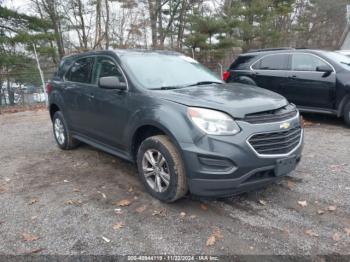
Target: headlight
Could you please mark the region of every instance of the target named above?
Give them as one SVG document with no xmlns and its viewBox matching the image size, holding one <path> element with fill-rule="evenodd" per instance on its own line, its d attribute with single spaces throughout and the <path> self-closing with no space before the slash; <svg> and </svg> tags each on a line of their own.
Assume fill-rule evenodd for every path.
<svg viewBox="0 0 350 262">
<path fill-rule="evenodd" d="M 208 134 L 215 135 L 234 135 L 240 132 L 240 128 L 233 119 L 228 115 L 224 113 L 217 111 L 208 109 L 200 108 L 196 108 L 190 107 L 192 108 L 188 108 L 188 115 L 189 117 L 197 127 L 203 131 Z"/>
</svg>

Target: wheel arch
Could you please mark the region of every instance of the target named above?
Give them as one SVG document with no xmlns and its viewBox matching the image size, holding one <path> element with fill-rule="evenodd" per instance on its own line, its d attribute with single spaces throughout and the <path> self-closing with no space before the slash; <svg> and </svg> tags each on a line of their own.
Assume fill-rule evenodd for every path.
<svg viewBox="0 0 350 262">
<path fill-rule="evenodd" d="M 165 135 L 169 137 L 172 143 L 176 146 L 179 151 L 180 147 L 174 135 L 164 126 L 158 123 L 154 122 L 147 122 L 149 123 L 144 123 L 136 128 L 132 134 L 131 138 L 129 142 L 130 155 L 134 161 L 136 160 L 137 152 L 138 149 L 142 142 L 146 139 L 152 136 L 159 135 Z"/>
<path fill-rule="evenodd" d="M 337 115 L 338 117 L 342 117 L 344 113 L 344 109 L 348 102 L 349 104 L 350 100 L 350 94 L 345 95 L 344 97 L 339 104 L 337 111 Z"/>
<path fill-rule="evenodd" d="M 239 76 L 238 82 L 243 84 L 247 84 L 257 86 L 256 82 L 250 77 L 248 76 L 241 76 L 240 78 Z"/>
<path fill-rule="evenodd" d="M 61 111 L 60 107 L 54 103 L 50 105 L 49 110 L 51 120 L 53 120 L 53 117 L 56 112 Z"/>
</svg>

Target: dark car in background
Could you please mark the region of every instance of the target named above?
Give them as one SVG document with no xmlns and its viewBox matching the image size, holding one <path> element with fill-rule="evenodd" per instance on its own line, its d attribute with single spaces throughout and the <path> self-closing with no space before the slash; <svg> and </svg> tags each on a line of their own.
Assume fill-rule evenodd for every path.
<svg viewBox="0 0 350 262">
<path fill-rule="evenodd" d="M 140 178 L 149 193 L 162 201 L 171 202 L 180 198 L 188 192 L 202 196 L 226 196 L 254 189 L 269 184 L 294 170 L 301 157 L 303 141 L 303 131 L 298 110 L 283 97 L 265 89 L 238 84 L 226 84 L 220 78 L 191 58 L 173 52 L 149 51 L 116 50 L 84 53 L 67 57 L 62 60 L 58 71 L 48 86 L 50 115 L 52 120 L 54 136 L 59 147 L 64 150 L 72 149 L 81 141 L 137 164 Z"/>
<path fill-rule="evenodd" d="M 276 92 L 282 95 L 297 106 L 301 111 L 332 114 L 344 118 L 345 122 L 350 126 L 350 58 L 340 53 L 328 51 L 301 49 L 282 48 L 280 49 L 268 49 L 252 51 L 241 55 L 234 61 L 230 67 L 224 74 L 224 80 L 227 82 L 234 82 L 257 86 Z"/>
</svg>

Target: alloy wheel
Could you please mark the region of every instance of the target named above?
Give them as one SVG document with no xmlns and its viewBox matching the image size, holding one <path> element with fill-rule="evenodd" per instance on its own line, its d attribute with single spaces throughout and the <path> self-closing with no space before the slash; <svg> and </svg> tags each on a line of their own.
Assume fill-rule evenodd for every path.
<svg viewBox="0 0 350 262">
<path fill-rule="evenodd" d="M 60 145 L 63 145 L 65 141 L 65 137 L 64 128 L 62 121 L 58 118 L 56 118 L 54 124 L 54 128 L 55 136 L 57 140 Z"/>
<path fill-rule="evenodd" d="M 145 152 L 143 157 L 142 164 L 143 174 L 148 184 L 155 192 L 160 193 L 164 192 L 168 189 L 170 182 L 170 173 L 168 165 L 166 160 L 164 156 L 157 150 L 153 149 L 150 149 Z"/>
</svg>

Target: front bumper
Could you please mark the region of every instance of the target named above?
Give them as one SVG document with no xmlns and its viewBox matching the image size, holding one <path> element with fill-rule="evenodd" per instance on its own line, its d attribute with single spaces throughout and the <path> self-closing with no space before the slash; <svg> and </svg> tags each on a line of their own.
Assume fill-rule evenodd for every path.
<svg viewBox="0 0 350 262">
<path fill-rule="evenodd" d="M 278 160 L 293 156 L 297 159 L 294 169 L 301 159 L 303 144 L 303 130 L 302 132 L 299 144 L 286 154 L 271 155 L 259 155 L 248 142 L 249 138 L 255 134 L 274 132 L 281 131 L 281 125 L 288 121 L 291 129 L 300 126 L 300 120 L 299 116 L 289 120 L 277 123 L 255 124 L 251 124 L 241 121 L 237 121 L 242 130 L 240 133 L 234 136 L 211 136 L 207 135 L 202 137 L 192 144 L 180 144 L 182 151 L 185 164 L 190 192 L 195 195 L 203 196 L 220 197 L 233 195 L 253 190 L 271 183 L 281 178 L 281 176 L 276 176 L 275 171 Z"/>
</svg>

